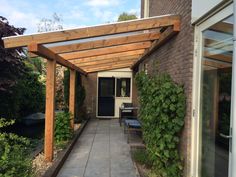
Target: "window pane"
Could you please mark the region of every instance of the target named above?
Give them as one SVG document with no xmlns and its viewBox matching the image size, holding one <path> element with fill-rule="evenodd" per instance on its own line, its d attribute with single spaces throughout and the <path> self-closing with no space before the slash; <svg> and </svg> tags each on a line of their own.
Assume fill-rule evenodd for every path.
<svg viewBox="0 0 236 177">
<path fill-rule="evenodd" d="M 231 86 L 232 68 L 233 39 L 233 25 L 230 21 L 231 17 L 214 25 L 203 32 L 203 45 L 202 70 L 201 93 L 201 165 L 201 177 L 228 177 L 229 146 L 229 140 L 223 135 L 229 135 L 230 123 Z"/>
<path fill-rule="evenodd" d="M 119 78 L 121 79 L 117 79 L 117 90 L 116 94 L 117 92 L 116 96 L 119 97 L 130 97 L 130 80 L 132 79 L 128 78 Z"/>
</svg>

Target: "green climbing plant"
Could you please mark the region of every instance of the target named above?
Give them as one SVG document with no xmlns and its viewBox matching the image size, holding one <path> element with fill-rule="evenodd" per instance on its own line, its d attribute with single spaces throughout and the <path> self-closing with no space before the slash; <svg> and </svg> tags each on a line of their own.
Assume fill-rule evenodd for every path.
<svg viewBox="0 0 236 177">
<path fill-rule="evenodd" d="M 185 100 L 186 100 L 183 87 L 173 82 L 172 78 L 167 74 L 159 74 L 152 77 L 147 75 L 143 72 L 136 74 L 136 82 L 139 94 L 140 107 L 139 116 L 141 120 L 143 129 L 143 137 L 146 144 L 148 154 L 149 158 L 152 163 L 153 170 L 158 177 L 178 177 L 182 176 L 182 161 L 178 149 L 179 140 L 181 130 L 184 124 L 185 110 L 186 105 Z"/>
</svg>

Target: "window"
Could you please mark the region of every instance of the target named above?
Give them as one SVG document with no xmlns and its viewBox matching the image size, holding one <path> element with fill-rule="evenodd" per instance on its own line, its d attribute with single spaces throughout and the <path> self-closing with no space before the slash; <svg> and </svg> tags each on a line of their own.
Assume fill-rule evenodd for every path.
<svg viewBox="0 0 236 177">
<path fill-rule="evenodd" d="M 129 78 L 120 78 L 118 79 L 117 80 L 117 91 L 116 96 L 119 97 L 130 97 L 130 83 L 131 79 Z"/>
<path fill-rule="evenodd" d="M 149 16 L 149 0 L 144 0 L 144 18 L 150 17 Z"/>
<path fill-rule="evenodd" d="M 199 164 L 201 168 L 201 177 L 213 177 L 228 176 L 228 172 L 230 159 L 229 152 L 230 146 L 230 142 L 227 136 L 231 134 L 230 126 L 231 118 L 231 97 L 232 69 L 233 47 L 233 16 L 229 17 L 211 26 L 202 32 L 202 62 L 201 85 L 200 119 L 201 123 L 200 134 L 200 143 L 201 141 L 200 156 L 201 160 Z"/>
</svg>

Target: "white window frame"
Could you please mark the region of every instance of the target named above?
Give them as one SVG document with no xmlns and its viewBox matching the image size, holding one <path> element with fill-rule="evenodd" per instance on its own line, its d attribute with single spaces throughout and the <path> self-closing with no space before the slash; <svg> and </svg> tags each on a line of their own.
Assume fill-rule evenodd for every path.
<svg viewBox="0 0 236 177">
<path fill-rule="evenodd" d="M 201 139 L 200 132 L 201 134 L 200 109 L 200 102 L 201 80 L 201 74 L 202 70 L 201 66 L 202 66 L 201 60 L 202 56 L 202 32 L 211 26 L 233 14 L 233 4 L 229 4 L 223 9 L 218 9 L 218 11 L 213 11 L 212 16 L 201 23 L 196 25 L 195 27 L 194 42 L 194 51 L 193 72 L 193 81 L 192 86 L 193 90 L 192 101 L 192 126 L 191 151 L 191 165 L 190 169 L 191 177 L 201 177 L 200 174 L 201 145 Z M 233 164 L 231 163 L 233 155 L 231 155 L 229 161 L 229 177 L 232 177 L 231 172 Z"/>
<path fill-rule="evenodd" d="M 149 10 L 150 6 L 150 0 L 144 0 L 144 18 L 148 18 L 150 16 L 149 12 L 150 8 Z"/>
</svg>

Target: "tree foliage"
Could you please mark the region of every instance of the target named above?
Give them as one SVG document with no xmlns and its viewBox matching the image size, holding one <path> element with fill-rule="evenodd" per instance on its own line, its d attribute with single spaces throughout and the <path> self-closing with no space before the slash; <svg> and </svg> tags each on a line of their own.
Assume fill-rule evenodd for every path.
<svg viewBox="0 0 236 177">
<path fill-rule="evenodd" d="M 61 16 L 56 13 L 55 12 L 52 16 L 52 19 L 48 18 L 42 18 L 38 24 L 38 32 L 45 32 L 52 31 L 61 30 L 63 29 L 63 25 L 62 24 L 63 20 Z"/>
<path fill-rule="evenodd" d="M 136 79 L 137 86 L 139 94 L 140 110 L 139 114 L 142 124 L 144 141 L 145 141 L 149 157 L 153 164 L 153 168 L 157 176 L 164 177 L 182 177 L 182 167 L 181 158 L 178 151 L 178 148 L 180 132 L 184 124 L 185 110 L 185 98 L 184 91 L 182 87 L 173 82 L 170 76 L 166 74 L 159 74 L 153 77 L 148 76 L 144 72 L 137 74 Z"/>
<path fill-rule="evenodd" d="M 137 16 L 134 14 L 130 14 L 126 12 L 123 12 L 123 13 L 119 15 L 118 19 L 119 23 L 121 21 L 125 21 L 137 19 Z"/>
<path fill-rule="evenodd" d="M 5 37 L 9 36 L 20 35 L 24 33 L 25 29 L 26 28 L 17 28 L 9 24 L 9 23 L 5 17 L 0 16 L 0 94 L 4 94 L 6 92 L 12 92 L 11 88 L 17 83 L 16 81 L 21 75 L 24 70 L 24 65 L 22 62 L 22 57 L 25 55 L 22 55 L 24 52 L 22 48 L 10 49 L 5 49 L 4 46 L 2 38 Z"/>
</svg>

